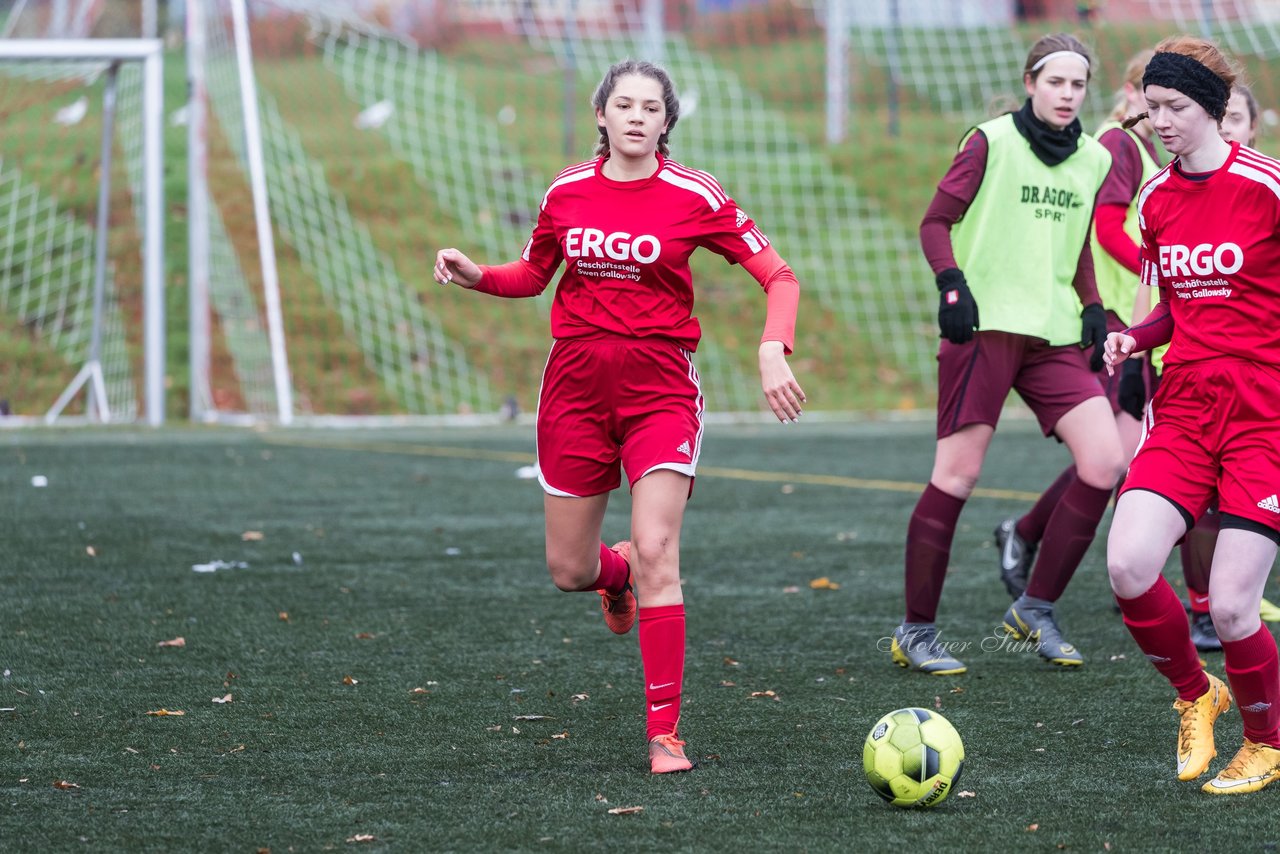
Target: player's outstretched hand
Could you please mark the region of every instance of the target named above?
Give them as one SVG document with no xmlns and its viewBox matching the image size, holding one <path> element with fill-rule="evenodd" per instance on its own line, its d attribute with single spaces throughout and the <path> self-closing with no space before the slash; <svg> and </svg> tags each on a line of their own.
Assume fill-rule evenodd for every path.
<svg viewBox="0 0 1280 854">
<path fill-rule="evenodd" d="M 1113 332 L 1108 334 L 1104 348 L 1104 362 L 1109 376 L 1114 376 L 1116 366 L 1122 363 L 1132 354 L 1137 343 L 1135 338 L 1122 332 Z"/>
<path fill-rule="evenodd" d="M 759 345 L 759 365 L 763 392 L 768 403 L 775 416 L 783 423 L 795 423 L 802 413 L 802 405 L 807 399 L 801 387 L 796 380 L 786 360 L 782 341 L 765 341 Z"/>
<path fill-rule="evenodd" d="M 438 250 L 434 270 L 434 278 L 438 283 L 446 285 L 452 283 L 467 289 L 474 288 L 479 282 L 482 274 L 478 266 L 455 247 Z"/>
</svg>

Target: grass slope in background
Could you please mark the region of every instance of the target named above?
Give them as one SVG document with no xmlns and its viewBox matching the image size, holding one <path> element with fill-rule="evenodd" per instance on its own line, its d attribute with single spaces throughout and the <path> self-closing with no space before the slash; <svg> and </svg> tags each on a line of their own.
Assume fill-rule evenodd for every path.
<svg viewBox="0 0 1280 854">
<path fill-rule="evenodd" d="M 513 472 L 532 458 L 527 430 L 384 434 L 60 432 L 0 436 L 0 709 L 0 836 L 8 850 L 119 849 L 332 850 L 365 833 L 369 850 L 577 850 L 603 845 L 620 850 L 889 849 L 1275 850 L 1277 790 L 1238 799 L 1213 799 L 1174 779 L 1172 693 L 1135 648 L 1111 606 L 1097 545 L 1061 605 L 1061 623 L 1089 660 L 1079 672 L 1056 671 L 1029 654 L 990 647 L 1007 599 L 997 580 L 988 531 L 1021 500 L 974 497 L 963 516 L 940 620 L 946 636 L 973 644 L 965 677 L 931 678 L 899 671 L 879 647 L 901 614 L 901 540 L 933 447 L 928 426 L 710 428 L 682 549 L 689 623 L 683 732 L 701 766 L 692 774 L 654 779 L 646 772 L 640 664 L 634 635 L 617 639 L 602 626 L 596 596 L 559 594 L 543 569 L 540 490 Z M 964 737 L 968 758 L 959 795 L 931 812 L 898 812 L 883 805 L 861 778 L 861 740 L 881 713 L 910 704 L 942 709 Z M 1016 422 L 998 435 L 983 485 L 1035 491 L 1065 462 L 1061 451 Z M 1240 742 L 1239 716 L 1231 712 L 1219 726 L 1219 769 Z M 626 537 L 628 498 L 615 495 L 604 536 Z M 200 575 L 192 564 L 243 560 L 249 567 Z M 866 489 L 850 477 L 905 482 L 901 488 Z M 640 815 L 609 815 L 624 806 L 644 806 Z M 810 588 L 824 576 L 839 589 Z"/>
</svg>

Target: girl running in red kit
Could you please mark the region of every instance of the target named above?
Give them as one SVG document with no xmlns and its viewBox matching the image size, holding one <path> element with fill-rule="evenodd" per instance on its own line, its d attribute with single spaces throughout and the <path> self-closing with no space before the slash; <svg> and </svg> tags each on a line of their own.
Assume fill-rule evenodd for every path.
<svg viewBox="0 0 1280 854">
<path fill-rule="evenodd" d="M 1036 414 L 1043 432 L 1064 441 L 1076 462 L 1076 475 L 1052 513 L 1030 584 L 1004 615 L 1004 629 L 1017 639 L 1034 641 L 1041 657 L 1058 665 L 1081 665 L 1084 658 L 1060 633 L 1054 606 L 1090 544 L 1125 461 L 1110 406 L 1084 346 L 1089 346 L 1099 371 L 1107 319 L 1095 285 L 1089 235 L 1095 198 L 1112 162 L 1104 147 L 1082 133 L 1078 115 L 1091 73 L 1091 57 L 1082 43 L 1067 34 L 1042 37 L 1029 52 L 1022 77 L 1028 98 L 1022 109 L 980 125 L 966 138 L 921 224 L 921 239 L 940 292 L 939 394 L 936 457 L 930 480 L 911 517 L 906 542 L 906 618 L 891 638 L 890 651 L 898 665 L 931 674 L 957 674 L 967 669 L 939 640 L 935 619 L 958 517 L 975 485 L 1007 395 L 1015 389 Z"/>
<path fill-rule="evenodd" d="M 679 538 L 702 444 L 704 401 L 692 356 L 700 337 L 688 258 L 698 246 L 707 248 L 749 271 L 767 293 L 767 316 L 758 356 L 765 400 L 782 423 L 798 420 L 805 397 L 786 360 L 793 344 L 799 285 L 792 271 L 753 222 L 710 175 L 668 159 L 668 138 L 679 117 L 679 102 L 667 73 L 650 63 L 627 60 L 610 67 L 592 98 L 600 137 L 595 159 L 563 169 L 543 196 L 537 223 L 519 261 L 499 266 L 479 266 L 454 247 L 438 251 L 434 279 L 501 297 L 531 297 L 542 293 L 564 261 L 551 312 L 552 345 L 539 396 L 536 442 L 545 511 L 547 564 L 554 583 L 564 591 L 600 591 L 606 624 L 616 633 L 627 633 L 637 620 L 644 674 L 650 763 L 653 774 L 691 769 L 678 733 L 685 649 L 685 613 L 680 579 Z M 620 467 L 626 471 L 632 494 L 631 539 L 609 548 L 600 539 L 609 493 L 620 485 Z"/>
<path fill-rule="evenodd" d="M 1244 744 L 1231 761 L 1201 789 L 1214 795 L 1253 792 L 1280 778 L 1280 667 L 1275 640 L 1259 619 L 1260 598 L 1280 540 L 1280 281 L 1280 162 L 1221 137 L 1219 129 L 1236 75 L 1231 62 L 1209 41 L 1180 36 L 1160 43 L 1142 78 L 1149 117 L 1164 146 L 1176 158 L 1143 188 L 1139 200 L 1143 280 L 1159 290 L 1160 302 L 1147 318 L 1128 330 L 1108 335 L 1106 358 L 1112 369 L 1134 354 L 1169 342 L 1161 382 L 1147 413 L 1144 438 L 1123 485 L 1108 541 L 1108 573 L 1126 624 L 1142 651 L 1175 689 L 1179 726 L 1177 778 L 1191 781 L 1205 772 L 1215 754 L 1213 723 L 1232 704 L 1226 683 L 1202 669 L 1179 598 L 1160 573 L 1167 555 L 1217 496 L 1220 527 L 1209 580 L 1210 610 L 1223 647 L 1226 676 L 1243 718 Z"/>
</svg>

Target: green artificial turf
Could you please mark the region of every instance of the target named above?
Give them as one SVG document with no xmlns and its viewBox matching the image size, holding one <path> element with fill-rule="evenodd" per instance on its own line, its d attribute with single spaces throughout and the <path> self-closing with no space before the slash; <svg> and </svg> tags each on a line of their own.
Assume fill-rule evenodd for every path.
<svg viewBox="0 0 1280 854">
<path fill-rule="evenodd" d="M 917 489 L 932 464 L 930 424 L 710 426 L 685 530 L 682 561 L 689 621 L 682 732 L 700 766 L 691 774 L 653 779 L 646 770 L 641 676 L 635 634 L 619 639 L 603 627 L 595 594 L 561 594 L 545 576 L 540 488 L 514 473 L 532 460 L 529 428 L 403 432 L 37 431 L 0 434 L 0 777 L 0 837 L 6 850 L 633 850 L 1276 850 L 1278 789 L 1224 801 L 1174 779 L 1172 692 L 1136 649 L 1111 607 L 1098 543 L 1059 607 L 1063 628 L 1088 659 L 1081 671 L 1057 671 L 1028 653 L 1001 648 L 994 632 L 1008 601 L 997 579 L 989 531 L 1065 465 L 1065 452 L 1016 420 L 996 436 L 983 486 L 963 514 L 939 621 L 948 640 L 970 643 L 967 676 L 936 679 L 898 670 L 879 647 L 901 615 L 902 541 Z M 941 709 L 963 736 L 968 757 L 959 792 L 933 811 L 899 811 L 883 805 L 861 777 L 861 740 L 881 714 L 909 704 Z M 627 536 L 628 496 L 617 493 L 605 524 L 606 541 Z M 1219 724 L 1220 768 L 1242 738 L 1234 711 Z M 207 574 L 191 567 L 217 560 L 249 564 Z M 810 587 L 824 577 L 839 589 Z"/>
</svg>

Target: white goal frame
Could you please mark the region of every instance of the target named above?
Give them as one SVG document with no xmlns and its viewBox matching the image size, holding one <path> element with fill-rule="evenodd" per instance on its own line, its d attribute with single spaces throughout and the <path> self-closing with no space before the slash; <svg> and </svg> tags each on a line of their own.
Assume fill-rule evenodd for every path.
<svg viewBox="0 0 1280 854">
<path fill-rule="evenodd" d="M 164 209 L 163 192 L 163 42 L 158 39 L 0 39 L 0 60 L 59 61 L 94 61 L 108 63 L 141 62 L 143 70 L 143 212 L 144 376 L 145 422 L 152 426 L 162 426 L 165 416 Z M 96 354 L 91 354 L 89 364 L 85 365 L 64 396 L 72 395 L 80 384 L 95 379 Z M 51 410 L 50 421 L 58 412 Z"/>
</svg>

